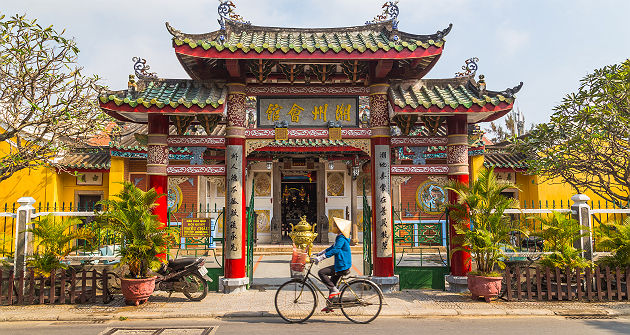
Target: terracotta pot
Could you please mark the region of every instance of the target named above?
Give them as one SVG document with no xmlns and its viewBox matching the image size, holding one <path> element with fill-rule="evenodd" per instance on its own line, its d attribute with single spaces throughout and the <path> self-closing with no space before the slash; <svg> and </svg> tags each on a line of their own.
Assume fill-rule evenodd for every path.
<svg viewBox="0 0 630 335">
<path fill-rule="evenodd" d="M 502 277 L 490 277 L 471 275 L 469 273 L 467 284 L 470 291 L 474 300 L 478 299 L 479 297 L 483 297 L 486 302 L 490 302 L 490 299 L 498 296 L 501 290 Z"/>
<path fill-rule="evenodd" d="M 149 277 L 151 278 L 137 279 L 121 278 L 121 290 L 123 295 L 125 299 L 126 304 L 131 305 L 137 306 L 147 301 L 149 297 L 153 292 L 155 288 L 155 283 L 156 277 Z"/>
</svg>

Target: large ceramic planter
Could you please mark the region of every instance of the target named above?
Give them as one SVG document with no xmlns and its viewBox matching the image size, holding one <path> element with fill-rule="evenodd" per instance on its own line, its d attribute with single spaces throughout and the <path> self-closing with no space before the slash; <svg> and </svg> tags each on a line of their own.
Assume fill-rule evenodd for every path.
<svg viewBox="0 0 630 335">
<path fill-rule="evenodd" d="M 135 279 L 121 278 L 121 290 L 125 300 L 125 303 L 129 305 L 133 305 L 137 306 L 142 303 L 146 302 L 149 297 L 153 292 L 155 288 L 155 283 L 156 277 L 149 277 L 151 278 L 139 279 Z"/>
<path fill-rule="evenodd" d="M 472 275 L 468 274 L 468 288 L 471 293 L 474 300 L 478 299 L 479 297 L 483 297 L 486 302 L 490 302 L 490 299 L 493 298 L 498 297 L 501 289 L 501 285 L 502 277 L 488 277 Z"/>
</svg>

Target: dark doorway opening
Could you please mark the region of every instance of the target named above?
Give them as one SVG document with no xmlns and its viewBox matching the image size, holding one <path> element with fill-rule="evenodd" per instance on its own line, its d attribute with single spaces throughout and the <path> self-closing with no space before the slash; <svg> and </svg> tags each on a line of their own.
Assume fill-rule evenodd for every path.
<svg viewBox="0 0 630 335">
<path fill-rule="evenodd" d="M 306 216 L 306 219 L 309 224 L 313 224 L 317 222 L 317 184 L 313 178 L 308 181 L 286 181 L 284 177 L 281 186 L 282 205 L 281 207 L 282 223 L 281 232 L 283 241 L 290 241 L 289 233 L 291 232 L 291 224 L 296 225 L 300 220 L 302 216 Z"/>
</svg>

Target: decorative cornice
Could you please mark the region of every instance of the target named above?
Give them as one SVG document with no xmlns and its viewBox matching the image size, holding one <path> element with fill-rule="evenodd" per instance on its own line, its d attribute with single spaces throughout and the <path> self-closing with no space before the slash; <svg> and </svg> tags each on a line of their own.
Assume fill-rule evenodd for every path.
<svg viewBox="0 0 630 335">
<path fill-rule="evenodd" d="M 245 92 L 249 95 L 369 95 L 369 87 L 357 86 L 300 86 L 298 85 L 292 86 L 287 85 L 285 86 L 253 85 L 249 85 L 245 88 Z"/>
<path fill-rule="evenodd" d="M 224 165 L 186 165 L 184 166 L 169 166 L 165 169 L 168 175 L 225 175 L 226 169 Z"/>
<path fill-rule="evenodd" d="M 447 174 L 449 171 L 449 167 L 446 165 L 393 165 L 391 168 L 391 174 Z"/>
</svg>

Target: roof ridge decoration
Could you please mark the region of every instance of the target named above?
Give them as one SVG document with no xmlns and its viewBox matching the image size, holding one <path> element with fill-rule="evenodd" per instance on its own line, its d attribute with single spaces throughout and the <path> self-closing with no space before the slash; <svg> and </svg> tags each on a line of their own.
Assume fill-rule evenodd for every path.
<svg viewBox="0 0 630 335">
<path fill-rule="evenodd" d="M 251 25 L 251 21 L 245 21 L 241 15 L 235 13 L 234 9 L 236 6 L 232 1 L 228 0 L 219 0 L 218 13 L 220 17 L 218 21 L 222 31 L 225 32 L 226 30 L 226 22 L 234 22 L 241 23 L 247 25 Z M 225 33 L 221 35 L 220 34 L 219 38 L 223 43 L 225 40 Z"/>
<path fill-rule="evenodd" d="M 472 57 L 466 60 L 465 59 L 465 63 L 462 67 L 463 72 L 456 72 L 455 75 L 457 77 L 465 77 L 470 76 L 474 77 L 478 68 L 478 66 L 477 62 L 479 62 L 479 58 L 477 57 Z"/>
<path fill-rule="evenodd" d="M 158 79 L 157 73 L 153 72 L 149 72 L 147 71 L 151 68 L 150 66 L 146 64 L 146 59 L 138 57 L 133 57 L 132 60 L 134 63 L 134 68 L 135 74 L 138 79 L 145 80 L 151 80 Z"/>
<path fill-rule="evenodd" d="M 392 29 L 398 30 L 398 25 L 399 21 L 397 19 L 400 12 L 398 5 L 398 0 L 394 1 L 388 1 L 383 4 L 382 9 L 383 7 L 383 12 L 375 17 L 372 21 L 366 21 L 365 25 L 369 25 L 389 21 L 391 21 L 392 25 Z"/>
</svg>

